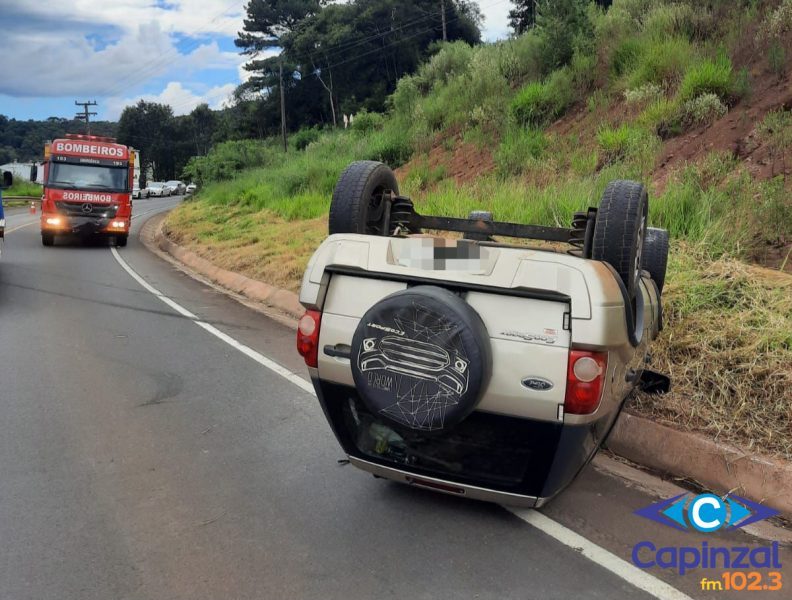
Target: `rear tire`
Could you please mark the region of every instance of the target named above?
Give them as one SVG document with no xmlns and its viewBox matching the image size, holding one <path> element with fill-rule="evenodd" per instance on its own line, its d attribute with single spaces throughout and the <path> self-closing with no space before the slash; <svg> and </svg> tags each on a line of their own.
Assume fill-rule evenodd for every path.
<svg viewBox="0 0 792 600">
<path fill-rule="evenodd" d="M 592 258 L 609 263 L 617 272 L 626 287 L 629 298 L 635 298 L 641 276 L 642 256 L 648 211 L 648 195 L 644 186 L 638 182 L 623 180 L 617 180 L 609 183 L 604 192 L 597 214 L 593 239 Z"/>
<path fill-rule="evenodd" d="M 124 235 L 120 236 L 115 236 L 115 243 L 116 247 L 126 247 L 127 245 L 128 237 L 127 235 Z"/>
<path fill-rule="evenodd" d="M 388 235 L 389 231 L 384 231 L 384 203 L 381 198 L 382 191 L 390 190 L 398 195 L 399 191 L 395 176 L 391 169 L 381 162 L 373 161 L 357 161 L 350 164 L 342 173 L 334 190 L 329 213 L 329 234 L 354 233 L 378 235 Z"/>
<path fill-rule="evenodd" d="M 656 228 L 647 228 L 643 249 L 643 268 L 648 271 L 656 284 L 659 292 L 662 293 L 666 274 L 669 248 L 669 235 L 667 230 Z"/>
<path fill-rule="evenodd" d="M 43 233 L 41 234 L 42 242 L 43 246 L 45 246 L 49 247 L 54 245 L 54 235 L 52 234 Z"/>
</svg>

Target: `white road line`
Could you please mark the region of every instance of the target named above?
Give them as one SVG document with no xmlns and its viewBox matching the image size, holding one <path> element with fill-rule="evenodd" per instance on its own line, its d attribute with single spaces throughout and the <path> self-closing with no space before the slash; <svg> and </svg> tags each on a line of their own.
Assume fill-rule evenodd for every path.
<svg viewBox="0 0 792 600">
<path fill-rule="evenodd" d="M 154 295 L 167 305 L 180 314 L 192 320 L 195 324 L 249 357 L 261 365 L 286 379 L 309 394 L 316 395 L 312 385 L 301 377 L 249 347 L 239 342 L 210 324 L 200 320 L 197 316 L 168 297 L 152 286 L 133 270 L 120 255 L 116 248 L 112 247 L 111 252 L 117 261 L 126 272 L 145 289 Z"/>
<path fill-rule="evenodd" d="M 503 507 L 525 522 L 581 554 L 592 561 L 636 587 L 661 600 L 693 600 L 692 598 L 659 579 L 624 560 L 536 510 Z M 197 325 L 266 368 L 283 377 L 307 393 L 316 396 L 312 385 L 301 377 L 200 319 L 194 314 L 157 290 L 136 273 L 122 258 L 116 248 L 112 247 L 111 252 L 123 269 L 144 288 L 178 313 L 190 319 Z"/>
<path fill-rule="evenodd" d="M 574 549 L 592 561 L 613 573 L 634 586 L 661 600 L 694 600 L 687 595 L 645 571 L 624 560 L 536 510 L 510 507 L 504 507 L 522 520 L 567 546 Z"/>
<path fill-rule="evenodd" d="M 18 230 L 38 223 L 38 220 L 32 222 L 17 226 L 12 228 L 5 231 L 5 235 L 7 235 L 10 233 Z"/>
</svg>

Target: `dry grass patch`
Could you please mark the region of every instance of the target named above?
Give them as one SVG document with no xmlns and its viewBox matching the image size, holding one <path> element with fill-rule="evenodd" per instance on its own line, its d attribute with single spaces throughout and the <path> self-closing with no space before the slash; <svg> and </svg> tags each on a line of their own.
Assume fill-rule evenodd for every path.
<svg viewBox="0 0 792 600">
<path fill-rule="evenodd" d="M 779 272 L 748 265 L 736 260 L 725 258 L 710 262 L 694 249 L 683 246 L 672 255 L 669 267 L 669 280 L 664 291 L 665 329 L 653 346 L 654 368 L 672 376 L 672 392 L 665 396 L 639 396 L 634 404 L 639 412 L 686 429 L 701 431 L 751 450 L 792 459 L 792 277 Z"/>
<path fill-rule="evenodd" d="M 327 234 L 327 221 L 325 217 L 310 220 L 286 221 L 267 211 L 255 212 L 245 206 L 222 206 L 201 202 L 186 202 L 170 213 L 164 225 L 164 231 L 172 240 L 189 249 L 218 266 L 276 286 L 296 292 L 310 256 Z"/>
</svg>

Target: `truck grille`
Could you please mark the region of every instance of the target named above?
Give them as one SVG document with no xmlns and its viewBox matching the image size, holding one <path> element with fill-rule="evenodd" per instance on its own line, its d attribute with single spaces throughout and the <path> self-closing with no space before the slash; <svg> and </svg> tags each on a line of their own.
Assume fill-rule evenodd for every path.
<svg viewBox="0 0 792 600">
<path fill-rule="evenodd" d="M 118 209 L 116 205 L 99 204 L 89 203 L 78 203 L 62 201 L 55 201 L 56 207 L 60 213 L 70 216 L 78 216 L 100 218 L 111 218 L 115 217 Z M 85 206 L 90 206 L 92 210 L 88 211 L 84 210 Z"/>
</svg>

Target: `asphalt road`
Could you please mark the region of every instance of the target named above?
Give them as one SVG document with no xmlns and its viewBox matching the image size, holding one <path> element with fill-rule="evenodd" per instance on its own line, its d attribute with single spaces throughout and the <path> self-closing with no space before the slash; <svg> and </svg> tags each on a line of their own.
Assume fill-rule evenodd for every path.
<svg viewBox="0 0 792 600">
<path fill-rule="evenodd" d="M 342 456 L 314 398 L 165 305 L 130 276 L 105 245 L 74 243 L 42 248 L 34 215 L 10 209 L 0 271 L 0 599 L 43 600 L 331 598 L 636 599 L 651 597 L 616 574 L 498 506 L 447 497 L 378 480 L 337 462 Z M 293 331 L 191 279 L 151 254 L 133 234 L 120 256 L 149 283 L 208 323 L 293 371 L 304 372 L 293 348 Z M 627 560 L 633 543 L 650 535 L 667 542 L 679 534 L 630 514 L 656 499 L 606 474 L 590 469 L 544 513 Z M 147 217 L 174 205 L 179 199 L 136 200 L 134 234 Z M 698 577 L 678 577 L 661 570 L 654 573 L 690 595 L 700 597 Z"/>
</svg>

